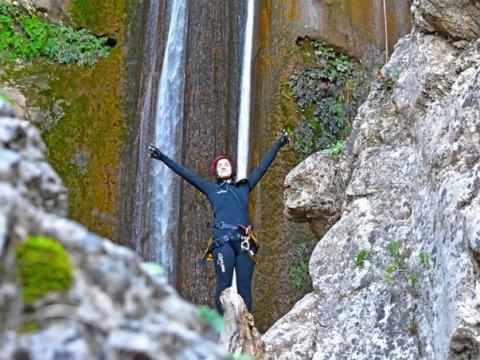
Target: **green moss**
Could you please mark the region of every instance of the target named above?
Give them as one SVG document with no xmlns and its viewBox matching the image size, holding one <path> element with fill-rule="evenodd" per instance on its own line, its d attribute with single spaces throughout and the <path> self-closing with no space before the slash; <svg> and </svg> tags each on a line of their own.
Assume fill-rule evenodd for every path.
<svg viewBox="0 0 480 360">
<path fill-rule="evenodd" d="M 122 38 L 124 33 L 125 9 L 125 0 L 107 0 L 103 1 L 85 0 L 73 0 L 71 3 L 71 8 L 70 10 L 74 21 L 78 26 L 87 28 L 98 34 L 106 34 L 116 39 Z"/>
<path fill-rule="evenodd" d="M 0 83 L 13 84 L 20 88 L 27 101 L 28 109 L 36 109 L 32 119 L 42 132 L 42 136 L 47 146 L 47 159 L 60 175 L 69 191 L 69 216 L 100 235 L 111 238 L 114 236 L 118 196 L 118 184 L 120 157 L 126 119 L 124 113 L 124 26 L 124 1 L 109 0 L 95 3 L 88 2 L 89 8 L 96 18 L 95 31 L 103 34 L 114 30 L 117 42 L 107 58 L 101 58 L 94 68 L 81 68 L 75 65 L 67 67 L 59 64 L 50 64 L 40 59 L 35 59 L 29 63 L 21 65 L 9 62 L 0 70 Z M 80 26 L 85 27 L 94 22 L 91 18 L 88 23 L 81 23 Z"/>
<path fill-rule="evenodd" d="M 306 67 L 315 66 L 317 65 L 317 61 L 315 55 L 315 41 L 307 37 L 305 38 L 301 38 L 297 39 L 296 44 L 298 49 L 298 53 L 301 57 L 303 65 Z"/>
<path fill-rule="evenodd" d="M 207 323 L 211 325 L 215 332 L 220 333 L 224 328 L 224 324 L 223 317 L 215 310 L 204 305 L 199 305 L 198 308 L 199 313 L 202 319 L 206 321 Z"/>
<path fill-rule="evenodd" d="M 31 333 L 36 332 L 39 328 L 38 324 L 33 322 L 27 322 L 29 323 L 24 323 L 19 325 L 18 328 L 18 332 L 23 333 Z"/>
<path fill-rule="evenodd" d="M 20 57 L 26 59 L 41 57 L 45 58 L 49 61 L 64 64 L 76 63 L 81 66 L 86 65 L 94 65 L 99 57 L 107 57 L 110 48 L 106 45 L 107 37 L 98 38 L 87 29 L 76 30 L 68 26 L 61 26 L 44 22 L 34 15 L 26 12 L 18 7 L 0 1 L 0 61 L 15 60 Z"/>
<path fill-rule="evenodd" d="M 41 298 L 51 292 L 64 292 L 70 289 L 73 279 L 73 269 L 68 256 L 64 248 L 56 241 L 52 239 L 40 236 L 31 236 L 24 241 L 16 250 L 16 262 L 18 269 L 19 278 L 22 285 L 22 294 L 23 300 L 26 305 L 33 305 L 37 299 Z"/>
</svg>

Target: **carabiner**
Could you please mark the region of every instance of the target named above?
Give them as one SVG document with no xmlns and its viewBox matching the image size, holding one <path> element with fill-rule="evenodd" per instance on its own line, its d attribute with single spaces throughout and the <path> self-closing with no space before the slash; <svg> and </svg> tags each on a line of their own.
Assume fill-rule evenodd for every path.
<svg viewBox="0 0 480 360">
<path fill-rule="evenodd" d="M 242 250 L 246 250 L 246 251 L 250 250 L 250 241 L 249 243 L 250 238 L 247 236 L 241 237 L 244 239 L 241 243 L 241 248 Z"/>
</svg>

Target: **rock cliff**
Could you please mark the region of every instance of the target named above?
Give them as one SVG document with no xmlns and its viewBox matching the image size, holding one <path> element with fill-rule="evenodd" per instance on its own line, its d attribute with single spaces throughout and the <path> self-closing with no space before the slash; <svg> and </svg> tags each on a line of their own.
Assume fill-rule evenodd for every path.
<svg viewBox="0 0 480 360">
<path fill-rule="evenodd" d="M 412 5 L 415 26 L 412 33 L 399 41 L 390 60 L 383 69 L 366 102 L 361 106 L 344 154 L 334 159 L 325 151 L 312 155 L 289 174 L 285 182 L 285 215 L 294 221 L 308 221 L 315 233 L 321 235 L 330 226 L 315 248 L 309 264 L 314 290 L 300 301 L 263 336 L 268 354 L 278 359 L 480 359 L 480 284 L 479 280 L 480 250 L 480 95 L 479 1 L 450 1 L 416 0 Z"/>
<path fill-rule="evenodd" d="M 202 318 L 198 308 L 182 300 L 164 278 L 152 274 L 131 250 L 117 245 L 88 231 L 81 225 L 65 218 L 67 207 L 67 192 L 58 175 L 45 160 L 45 147 L 38 130 L 28 122 L 18 119 L 2 99 L 0 103 L 0 359 L 97 359 L 222 359 L 227 357 L 216 345 L 217 335 Z M 42 287 L 56 275 L 36 278 L 38 282 L 31 284 L 21 276 L 18 248 L 31 236 L 42 236 L 59 244 L 67 251 L 73 272 L 73 278 L 69 290 L 62 292 L 52 291 L 29 302 L 25 300 L 24 291 L 27 287 Z M 39 254 L 32 262 L 41 262 L 43 268 L 51 265 L 52 257 L 43 260 Z"/>
</svg>

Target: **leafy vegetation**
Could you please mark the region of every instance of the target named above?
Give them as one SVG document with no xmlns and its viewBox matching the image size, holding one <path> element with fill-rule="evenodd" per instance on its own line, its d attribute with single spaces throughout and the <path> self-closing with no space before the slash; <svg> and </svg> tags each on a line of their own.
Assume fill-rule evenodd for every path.
<svg viewBox="0 0 480 360">
<path fill-rule="evenodd" d="M 343 152 L 343 151 L 345 148 L 345 141 L 340 141 L 340 140 L 336 142 L 331 144 L 328 149 L 329 149 L 329 152 L 330 156 L 336 156 Z"/>
<path fill-rule="evenodd" d="M 377 70 L 377 78 L 379 81 L 379 98 L 383 100 L 387 99 L 391 94 L 400 75 L 402 71 L 401 69 L 396 67 L 392 67 L 383 71 Z"/>
<path fill-rule="evenodd" d="M 418 281 L 418 277 L 415 273 L 412 268 L 410 268 L 406 262 L 406 258 L 404 254 L 400 251 L 400 247 L 398 242 L 392 241 L 387 244 L 387 250 L 390 255 L 394 260 L 386 267 L 385 272 L 385 283 L 391 286 L 392 278 L 395 274 L 405 275 L 410 282 L 415 285 Z"/>
<path fill-rule="evenodd" d="M 391 258 L 391 260 L 385 268 L 385 274 L 384 279 L 386 284 L 390 286 L 394 277 L 397 276 L 405 276 L 413 285 L 417 284 L 419 280 L 418 275 L 418 269 L 416 271 L 409 266 L 406 261 L 406 254 L 400 250 L 400 242 L 392 241 L 387 244 L 386 249 Z M 436 256 L 431 256 L 422 251 L 421 250 L 418 256 L 421 269 L 425 270 L 429 270 L 436 260 Z M 357 254 L 354 261 L 357 266 L 362 267 L 364 266 L 366 261 L 372 258 L 372 252 L 362 248 Z"/>
<path fill-rule="evenodd" d="M 417 304 L 413 304 L 413 305 L 405 310 L 402 315 L 402 318 L 405 324 L 405 330 L 409 331 L 410 333 L 414 335 L 418 334 L 418 324 L 417 315 L 418 306 Z"/>
<path fill-rule="evenodd" d="M 289 277 L 291 282 L 295 288 L 303 294 L 306 294 L 312 291 L 312 286 L 308 268 L 308 261 L 304 260 L 300 260 L 299 262 L 289 267 Z"/>
<path fill-rule="evenodd" d="M 281 93 L 286 98 L 292 97 L 296 101 L 297 109 L 302 118 L 294 130 L 294 149 L 301 154 L 308 155 L 316 151 L 328 148 L 332 145 L 337 155 L 343 149 L 338 146 L 340 141 L 345 139 L 351 131 L 351 125 L 361 97 L 361 89 L 360 84 L 363 78 L 362 73 L 356 70 L 353 62 L 344 54 L 338 53 L 314 40 L 313 45 L 316 65 L 297 70 L 289 78 L 288 83 L 290 94 Z M 312 41 L 306 39 L 302 41 Z"/>
<path fill-rule="evenodd" d="M 419 256 L 420 265 L 421 265 L 423 269 L 427 270 L 435 263 L 436 259 L 436 257 L 435 256 L 431 256 L 427 254 L 423 251 L 420 251 Z"/>
<path fill-rule="evenodd" d="M 30 306 L 34 304 L 36 300 L 41 298 L 51 292 L 63 292 L 69 290 L 73 281 L 73 269 L 68 256 L 64 248 L 56 240 L 41 236 L 31 236 L 19 245 L 16 251 L 16 262 L 18 269 L 19 279 L 22 285 L 22 296 L 25 304 Z"/>
<path fill-rule="evenodd" d="M 81 66 L 92 66 L 96 64 L 99 58 L 108 56 L 110 48 L 107 44 L 108 37 L 97 37 L 86 29 L 76 30 L 72 28 L 45 23 L 35 16 L 27 13 L 15 6 L 0 1 L 0 61 L 10 61 L 19 58 L 30 59 L 38 57 L 44 58 L 48 61 L 63 64 L 75 63 Z"/>
<path fill-rule="evenodd" d="M 407 256 L 406 252 L 401 250 L 400 241 L 390 241 L 386 246 L 386 250 L 391 258 L 391 260 L 385 268 L 384 275 L 384 281 L 387 286 L 391 286 L 394 279 L 399 280 L 407 280 L 412 285 L 417 285 L 419 281 L 419 276 L 420 270 L 429 270 L 437 257 L 428 255 L 424 251 L 420 251 L 418 256 L 420 267 L 416 266 L 414 268 L 410 267 L 406 260 Z M 401 315 L 405 330 L 409 331 L 413 335 L 418 335 L 418 324 L 417 314 L 419 306 L 415 303 L 405 309 Z M 356 266 L 363 267 L 367 261 L 371 259 L 373 253 L 369 250 L 361 249 L 355 259 Z M 374 277 L 374 274 L 372 267 L 369 269 Z"/>
<path fill-rule="evenodd" d="M 199 305 L 198 308 L 200 316 L 208 323 L 209 323 L 216 332 L 219 333 L 223 330 L 224 325 L 223 318 L 216 310 L 210 308 L 210 307 L 203 305 Z"/>
<path fill-rule="evenodd" d="M 357 266 L 362 267 L 364 266 L 366 261 L 370 258 L 371 254 L 371 251 L 365 249 L 361 249 L 358 253 L 355 259 L 355 262 Z"/>
</svg>

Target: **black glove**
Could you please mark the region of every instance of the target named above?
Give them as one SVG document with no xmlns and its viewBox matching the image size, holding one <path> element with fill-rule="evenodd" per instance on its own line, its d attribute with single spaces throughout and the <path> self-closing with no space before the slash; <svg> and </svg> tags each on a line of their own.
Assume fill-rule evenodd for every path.
<svg viewBox="0 0 480 360">
<path fill-rule="evenodd" d="M 157 148 L 151 143 L 148 148 L 148 156 L 151 158 L 159 160 L 163 160 L 166 156 Z"/>
<path fill-rule="evenodd" d="M 277 140 L 280 144 L 282 147 L 290 144 L 291 140 L 288 135 L 286 131 L 284 130 L 283 130 L 278 140 Z"/>
</svg>

